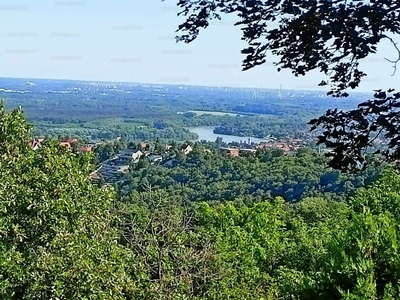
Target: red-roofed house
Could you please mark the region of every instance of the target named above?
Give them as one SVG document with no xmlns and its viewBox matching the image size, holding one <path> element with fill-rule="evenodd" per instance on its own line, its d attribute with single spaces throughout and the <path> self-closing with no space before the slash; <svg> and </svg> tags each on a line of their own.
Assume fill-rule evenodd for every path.
<svg viewBox="0 0 400 300">
<path fill-rule="evenodd" d="M 77 142 L 77 139 L 73 138 L 69 138 L 66 140 L 64 141 L 68 143 L 71 145 L 73 143 Z"/>
<path fill-rule="evenodd" d="M 69 142 L 60 142 L 60 144 L 58 145 L 66 147 L 69 149 L 71 148 L 71 146 Z"/>
<path fill-rule="evenodd" d="M 78 151 L 81 153 L 85 153 L 92 152 L 92 147 L 80 147 L 79 149 L 78 147 Z"/>
</svg>

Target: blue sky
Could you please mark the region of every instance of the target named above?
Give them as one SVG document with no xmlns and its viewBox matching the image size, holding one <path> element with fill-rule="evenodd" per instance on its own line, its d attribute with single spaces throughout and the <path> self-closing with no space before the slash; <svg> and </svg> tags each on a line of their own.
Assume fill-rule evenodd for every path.
<svg viewBox="0 0 400 300">
<path fill-rule="evenodd" d="M 44 78 L 104 81 L 118 81 L 152 83 L 167 83 L 217 86 L 279 88 L 280 84 L 287 89 L 319 89 L 317 85 L 321 78 L 317 71 L 304 77 L 294 77 L 289 71 L 277 72 L 271 63 L 277 58 L 268 56 L 268 63 L 248 71 L 241 72 L 241 62 L 243 58 L 239 51 L 246 45 L 240 40 L 241 34 L 240 28 L 232 26 L 235 20 L 234 16 L 224 16 L 221 22 L 215 22 L 206 30 L 201 33 L 198 39 L 190 44 L 175 43 L 175 29 L 184 19 L 177 16 L 176 0 L 115 0 L 111 1 L 95 0 L 66 0 L 62 1 L 38 0 L 0 0 L 0 52 L 0 77 Z M 393 47 L 387 42 L 379 46 L 378 53 L 363 64 L 365 70 L 369 75 L 359 91 L 371 91 L 375 88 L 384 88 L 395 87 L 400 78 L 399 71 L 392 77 L 392 64 L 384 61 L 384 57 L 395 59 L 397 55 Z"/>
</svg>

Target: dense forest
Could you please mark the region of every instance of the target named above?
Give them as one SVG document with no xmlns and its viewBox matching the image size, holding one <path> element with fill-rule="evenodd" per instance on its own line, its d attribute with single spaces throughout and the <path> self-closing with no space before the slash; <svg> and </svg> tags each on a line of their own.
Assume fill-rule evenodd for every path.
<svg viewBox="0 0 400 300">
<path fill-rule="evenodd" d="M 353 178 L 323 169 L 324 159 L 308 149 L 302 150 L 292 157 L 266 152 L 257 157 L 221 158 L 215 153 L 204 152 L 201 147 L 180 161 L 176 169 L 159 169 L 155 167 L 132 169 L 132 182 L 129 190 L 120 190 L 118 186 L 102 189 L 90 183 L 89 174 L 94 168 L 92 156 L 85 154 L 77 155 L 54 142 L 48 141 L 35 152 L 29 145 L 31 129 L 20 110 L 7 111 L 1 107 L 0 118 L 0 155 L 0 295 L 2 299 L 396 299 L 400 297 L 399 282 L 398 208 L 400 173 L 389 168 L 379 173 L 377 180 L 362 188 L 372 173 Z M 278 193 L 290 200 L 297 187 L 321 185 L 319 193 L 305 193 L 301 202 L 285 201 Z M 253 201 L 253 196 L 240 191 L 254 187 L 263 182 L 271 192 L 263 201 Z M 268 187 L 271 182 L 286 181 L 292 187 Z M 204 189 L 195 185 L 195 178 L 203 182 Z M 353 184 L 349 196 L 343 186 Z M 227 177 L 232 177 L 232 186 L 226 187 Z M 182 196 L 194 192 L 193 201 Z M 338 189 L 340 197 L 336 198 L 330 194 Z M 149 183 L 138 188 L 141 178 Z M 242 186 L 247 178 L 251 186 Z M 177 182 L 188 181 L 179 187 Z"/>
<path fill-rule="evenodd" d="M 280 196 L 288 202 L 295 202 L 308 197 L 321 197 L 338 201 L 345 201 L 346 197 L 353 194 L 357 189 L 372 182 L 378 176 L 380 169 L 372 167 L 360 174 L 342 174 L 338 171 L 326 167 L 328 161 L 322 154 L 318 154 L 308 148 L 301 148 L 293 155 L 285 155 L 283 151 L 274 149 L 259 151 L 254 155 L 233 158 L 218 152 L 218 148 L 210 148 L 198 143 L 194 146 L 194 150 L 186 156 L 180 155 L 174 159 L 174 167 L 166 167 L 162 165 L 150 164 L 146 158 L 132 166 L 130 173 L 123 177 L 117 182 L 119 191 L 123 194 L 129 194 L 134 190 L 143 191 L 146 186 L 155 186 L 166 191 L 173 197 L 193 201 L 206 201 L 221 202 L 239 200 L 249 203 L 270 200 Z"/>
<path fill-rule="evenodd" d="M 113 139 L 119 136 L 129 141 L 154 140 L 158 137 L 166 141 L 178 140 L 183 141 L 197 139 L 197 135 L 188 131 L 186 127 L 207 126 L 215 126 L 215 133 L 263 138 L 269 136 L 278 138 L 288 136 L 302 138 L 309 135 L 307 122 L 313 117 L 319 116 L 330 107 L 331 100 L 325 97 L 323 92 L 283 90 L 283 99 L 279 97 L 280 90 L 262 89 L 227 88 L 169 85 L 154 85 L 119 83 L 97 83 L 81 81 L 53 80 L 33 80 L 34 85 L 27 85 L 26 80 L 0 78 L 0 98 L 4 99 L 6 108 L 11 109 L 22 106 L 29 121 L 35 125 L 33 133 L 36 137 L 58 138 L 58 136 L 71 137 L 89 141 L 104 141 Z M 344 109 L 353 108 L 358 100 L 367 98 L 364 94 L 360 93 L 345 101 L 338 99 L 335 104 Z"/>
</svg>

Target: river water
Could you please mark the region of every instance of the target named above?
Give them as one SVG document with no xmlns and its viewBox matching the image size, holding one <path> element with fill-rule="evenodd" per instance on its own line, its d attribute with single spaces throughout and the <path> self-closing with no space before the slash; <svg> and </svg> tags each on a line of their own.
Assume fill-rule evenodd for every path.
<svg viewBox="0 0 400 300">
<path fill-rule="evenodd" d="M 235 142 L 248 142 L 249 137 L 243 137 L 230 135 L 218 134 L 213 133 L 213 129 L 216 128 L 212 126 L 210 127 L 206 126 L 208 127 L 193 127 L 187 128 L 189 131 L 195 133 L 199 135 L 199 139 L 196 141 L 203 140 L 214 142 L 218 138 L 216 137 L 220 137 L 222 138 L 224 142 L 228 143 Z M 257 138 L 251 137 L 250 138 L 250 142 L 258 143 L 262 142 L 266 141 L 265 140 Z"/>
</svg>

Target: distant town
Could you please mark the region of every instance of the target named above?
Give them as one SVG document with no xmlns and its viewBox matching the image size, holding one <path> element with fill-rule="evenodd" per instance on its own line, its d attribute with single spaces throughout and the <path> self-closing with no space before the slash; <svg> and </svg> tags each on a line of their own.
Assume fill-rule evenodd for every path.
<svg viewBox="0 0 400 300">
<path fill-rule="evenodd" d="M 176 153 L 183 155 L 187 155 L 193 151 L 194 143 L 190 142 L 185 142 L 178 145 L 166 145 L 156 147 L 155 143 L 145 142 L 141 142 L 134 145 L 130 144 L 127 148 L 121 150 L 110 158 L 101 162 L 95 171 L 90 174 L 91 179 L 93 183 L 101 183 L 104 185 L 110 185 L 119 175 L 128 173 L 131 165 L 139 163 L 141 159 L 146 159 L 148 163 L 173 168 L 177 162 Z M 278 140 L 270 139 L 264 142 L 257 143 L 253 142 L 229 143 L 216 149 L 221 153 L 233 157 L 237 157 L 249 155 L 255 155 L 258 151 L 272 149 L 277 149 L 286 154 L 290 154 L 307 145 L 306 142 L 300 139 L 292 139 L 288 138 Z M 120 142 L 122 138 L 118 137 L 115 140 L 106 142 L 91 143 L 83 144 L 75 138 L 69 138 L 59 141 L 59 145 L 68 149 L 78 154 L 95 152 L 96 148 L 108 144 L 112 144 Z M 42 138 L 32 139 L 30 145 L 33 150 L 39 149 L 44 141 Z M 211 150 L 204 148 L 204 151 L 211 151 Z"/>
</svg>

